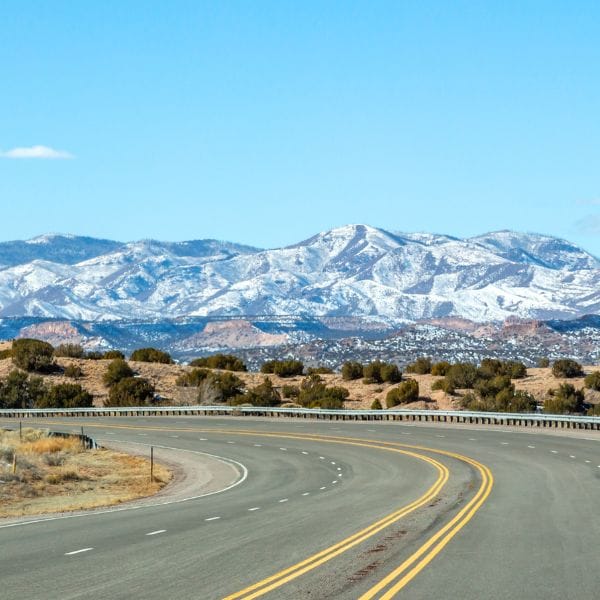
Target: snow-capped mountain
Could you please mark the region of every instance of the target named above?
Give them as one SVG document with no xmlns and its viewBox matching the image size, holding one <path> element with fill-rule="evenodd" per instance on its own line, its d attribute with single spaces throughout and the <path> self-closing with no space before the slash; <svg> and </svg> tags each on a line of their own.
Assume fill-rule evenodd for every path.
<svg viewBox="0 0 600 600">
<path fill-rule="evenodd" d="M 600 311 L 600 260 L 568 242 L 552 237 L 503 231 L 466 239 L 423 233 L 395 233 L 363 225 L 350 225 L 318 234 L 293 246 L 268 250 L 212 240 L 171 243 L 150 240 L 128 243 L 69 236 L 50 235 L 23 242 L 0 243 L 0 316 L 36 316 L 86 320 L 141 319 L 163 319 L 180 317 L 282 315 L 379 317 L 396 321 L 458 316 L 478 321 L 501 320 L 510 316 L 526 318 L 569 318 Z"/>
</svg>

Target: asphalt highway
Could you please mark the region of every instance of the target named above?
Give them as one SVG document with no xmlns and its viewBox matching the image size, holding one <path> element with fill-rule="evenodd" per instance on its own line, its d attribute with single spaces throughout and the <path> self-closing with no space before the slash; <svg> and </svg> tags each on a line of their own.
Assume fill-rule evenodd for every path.
<svg viewBox="0 0 600 600">
<path fill-rule="evenodd" d="M 125 599 L 300 598 L 515 599 L 590 599 L 600 597 L 599 553 L 600 547 L 600 436 L 587 431 L 571 437 L 509 430 L 443 426 L 411 426 L 400 423 L 319 422 L 306 420 L 199 417 L 27 420 L 27 424 L 79 432 L 81 426 L 100 441 L 120 440 L 207 453 L 237 461 L 248 471 L 236 486 L 220 493 L 184 502 L 67 518 L 34 520 L 15 526 L 0 526 L 0 599 Z M 16 426 L 14 422 L 0 421 L 0 425 Z"/>
</svg>

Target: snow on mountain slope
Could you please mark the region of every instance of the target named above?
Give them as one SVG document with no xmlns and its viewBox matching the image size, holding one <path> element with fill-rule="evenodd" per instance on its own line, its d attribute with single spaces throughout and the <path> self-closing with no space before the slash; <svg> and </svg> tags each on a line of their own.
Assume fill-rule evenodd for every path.
<svg viewBox="0 0 600 600">
<path fill-rule="evenodd" d="M 45 260 L 65 264 L 75 264 L 81 261 L 121 248 L 123 244 L 119 242 L 71 235 L 47 234 L 25 241 L 18 241 L 0 242 L 0 268 L 26 264 L 35 260 Z"/>
<path fill-rule="evenodd" d="M 538 234 L 525 234 L 508 231 L 499 231 L 475 237 L 469 240 L 511 261 L 534 264 L 553 268 L 575 270 L 600 268 L 600 261 L 596 258 L 574 245 L 564 240 Z"/>
<path fill-rule="evenodd" d="M 213 240 L 174 243 L 151 240 L 123 243 L 64 236 L 42 236 L 31 241 L 0 244 L 0 288 L 0 316 L 37 316 L 95 320 L 130 319 L 160 319 L 184 316 L 252 316 L 259 315 L 368 316 L 408 320 L 456 316 L 478 321 L 501 320 L 511 315 L 527 318 L 567 318 L 597 311 L 600 307 L 600 261 L 565 240 L 539 235 L 502 231 L 464 240 L 448 236 L 425 233 L 395 233 L 363 225 L 349 225 L 315 235 L 305 241 L 283 248 L 264 250 Z"/>
</svg>

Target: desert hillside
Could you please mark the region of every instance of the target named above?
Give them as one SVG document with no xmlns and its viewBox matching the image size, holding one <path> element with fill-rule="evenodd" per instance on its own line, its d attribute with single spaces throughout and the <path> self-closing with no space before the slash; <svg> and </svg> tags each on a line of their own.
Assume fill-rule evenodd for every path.
<svg viewBox="0 0 600 600">
<path fill-rule="evenodd" d="M 165 364 L 127 361 L 135 373 L 151 382 L 159 395 L 171 404 L 192 404 L 196 402 L 196 389 L 177 387 L 176 381 L 180 375 L 193 369 L 191 367 L 174 364 Z M 345 407 L 356 409 L 369 408 L 374 400 L 378 399 L 384 407 L 387 391 L 398 384 L 365 384 L 361 380 L 345 381 L 340 374 L 321 375 L 327 385 L 346 387 L 350 393 L 349 399 L 345 402 Z M 108 394 L 108 389 L 104 384 L 102 379 L 111 360 L 90 360 L 58 357 L 56 361 L 62 368 L 74 364 L 81 368 L 83 375 L 76 381 L 94 396 L 94 404 L 101 407 Z M 407 408 L 451 409 L 459 409 L 460 391 L 454 397 L 440 390 L 432 391 L 432 384 L 441 377 L 427 375 L 405 374 L 403 378 L 416 380 L 419 385 L 420 400 L 403 406 Z M 538 401 L 543 401 L 549 389 L 558 387 L 561 383 L 567 382 L 578 388 L 583 388 L 583 377 L 566 379 L 553 377 L 550 368 L 529 368 L 527 378 L 512 380 L 517 390 L 522 390 L 532 393 Z M 262 383 L 266 375 L 255 372 L 235 372 L 236 376 L 243 380 L 248 389 Z M 286 385 L 299 385 L 304 377 L 300 376 L 283 378 L 272 374 L 268 375 L 276 389 Z M 11 357 L 0 360 L 0 379 L 4 379 L 14 367 Z M 42 375 L 48 382 L 54 384 L 75 381 L 61 374 Z M 598 402 L 600 393 L 586 390 L 586 400 L 594 403 Z M 599 366 L 584 366 L 585 374 L 600 370 Z M 10 343 L 0 343 L 0 350 L 10 348 Z"/>
</svg>

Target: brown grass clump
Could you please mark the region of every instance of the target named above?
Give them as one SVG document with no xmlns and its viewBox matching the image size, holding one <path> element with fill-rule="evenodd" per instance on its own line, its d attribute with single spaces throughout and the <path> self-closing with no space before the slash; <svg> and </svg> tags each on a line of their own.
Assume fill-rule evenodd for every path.
<svg viewBox="0 0 600 600">
<path fill-rule="evenodd" d="M 44 438 L 41 438 L 31 442 L 27 442 L 20 445 L 20 451 L 27 454 L 31 453 L 36 454 L 41 454 L 62 452 L 77 453 L 83 451 L 84 449 L 79 439 L 75 437 L 48 437 Z"/>
<path fill-rule="evenodd" d="M 86 450 L 76 437 L 50 437 L 47 431 L 24 429 L 20 440 L 18 432 L 0 430 L 0 517 L 19 516 L 55 512 L 70 511 L 116 504 L 157 493 L 171 478 L 171 473 L 162 465 L 154 463 L 154 480 L 150 481 L 150 463 L 146 458 L 103 449 Z M 13 474 L 13 456 L 16 456 L 16 470 Z"/>
</svg>

